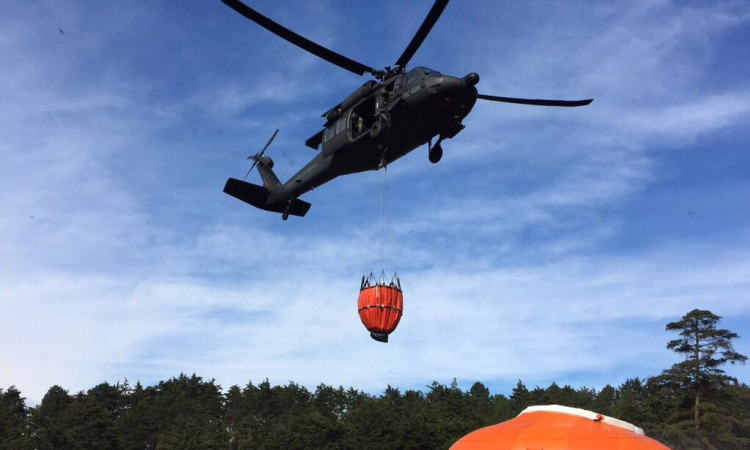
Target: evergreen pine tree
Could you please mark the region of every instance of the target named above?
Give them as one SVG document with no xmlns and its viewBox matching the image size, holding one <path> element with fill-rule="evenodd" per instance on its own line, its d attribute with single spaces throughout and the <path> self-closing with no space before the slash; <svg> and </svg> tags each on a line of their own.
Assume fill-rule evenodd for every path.
<svg viewBox="0 0 750 450">
<path fill-rule="evenodd" d="M 30 429 L 28 421 L 29 415 L 29 411 L 21 394 L 13 385 L 4 392 L 0 388 L 0 450 L 24 450 L 32 448 L 30 438 Z"/>
<path fill-rule="evenodd" d="M 673 365 L 671 369 L 664 372 L 663 377 L 677 383 L 690 390 L 694 401 L 693 413 L 696 428 L 700 428 L 700 416 L 702 395 L 709 389 L 722 386 L 735 379 L 726 375 L 720 367 L 728 363 L 744 363 L 748 358 L 734 351 L 732 340 L 739 337 L 736 333 L 716 327 L 722 318 L 709 311 L 694 309 L 682 317 L 680 321 L 668 323 L 666 327 L 666 331 L 678 331 L 681 337 L 671 341 L 667 344 L 667 348 L 685 356 L 685 360 Z"/>
</svg>

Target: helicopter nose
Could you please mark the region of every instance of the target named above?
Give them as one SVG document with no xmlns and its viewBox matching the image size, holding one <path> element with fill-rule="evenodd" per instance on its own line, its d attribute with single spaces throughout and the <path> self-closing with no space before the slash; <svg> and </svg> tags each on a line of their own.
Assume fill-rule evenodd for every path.
<svg viewBox="0 0 750 450">
<path fill-rule="evenodd" d="M 467 85 L 472 87 L 476 85 L 479 81 L 480 77 L 477 73 L 472 72 L 467 75 L 463 78 L 463 82 Z"/>
</svg>

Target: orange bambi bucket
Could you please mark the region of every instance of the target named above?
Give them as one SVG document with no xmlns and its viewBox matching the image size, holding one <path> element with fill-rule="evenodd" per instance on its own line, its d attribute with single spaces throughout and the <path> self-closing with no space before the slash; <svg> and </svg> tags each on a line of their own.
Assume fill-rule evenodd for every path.
<svg viewBox="0 0 750 450">
<path fill-rule="evenodd" d="M 358 310 L 361 321 L 370 333 L 372 338 L 380 342 L 388 342 L 388 335 L 394 331 L 399 324 L 403 311 L 403 294 L 400 286 L 400 282 L 396 275 L 391 281 L 386 281 L 382 278 L 376 281 L 371 274 L 369 278 L 363 278 L 358 300 Z"/>
</svg>

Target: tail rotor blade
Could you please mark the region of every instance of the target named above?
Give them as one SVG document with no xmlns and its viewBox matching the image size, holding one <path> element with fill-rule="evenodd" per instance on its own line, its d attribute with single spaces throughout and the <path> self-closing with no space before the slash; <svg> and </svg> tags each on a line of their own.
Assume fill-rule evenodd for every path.
<svg viewBox="0 0 750 450">
<path fill-rule="evenodd" d="M 246 174 L 244 178 L 247 179 L 247 178 L 252 170 L 254 169 L 257 164 L 259 160 L 260 159 L 256 159 L 253 163 L 250 168 Z M 252 158 L 253 157 L 249 157 L 248 159 Z"/>
<path fill-rule="evenodd" d="M 259 153 L 247 157 L 247 160 L 254 160 L 254 161 L 250 168 L 245 176 L 245 180 L 249 176 L 250 172 L 254 169 L 260 160 L 264 155 L 266 151 L 272 143 L 279 132 L 277 128 L 267 143 Z"/>
<path fill-rule="evenodd" d="M 529 99 L 508 97 L 494 96 L 479 94 L 477 98 L 479 99 L 498 102 L 518 104 L 542 106 L 565 107 L 576 107 L 589 105 L 594 99 L 578 100 L 558 100 L 536 99 Z"/>
<path fill-rule="evenodd" d="M 260 155 L 262 156 L 265 152 L 266 150 L 271 144 L 272 143 L 279 132 L 279 129 L 276 129 L 276 130 L 272 136 L 262 150 L 261 149 Z"/>
</svg>

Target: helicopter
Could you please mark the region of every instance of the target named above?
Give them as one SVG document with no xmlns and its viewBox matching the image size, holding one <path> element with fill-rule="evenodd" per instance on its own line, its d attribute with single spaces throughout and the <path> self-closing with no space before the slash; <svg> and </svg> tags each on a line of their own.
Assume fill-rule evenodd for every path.
<svg viewBox="0 0 750 450">
<path fill-rule="evenodd" d="M 379 70 L 360 63 L 320 45 L 275 22 L 239 0 L 220 0 L 241 15 L 283 39 L 334 65 L 360 76 L 370 74 L 372 78 L 322 115 L 325 120 L 324 127 L 304 143 L 319 153 L 283 185 L 273 171 L 274 161 L 264 154 L 280 130 L 275 132 L 260 152 L 247 158 L 253 162 L 245 178 L 256 166 L 263 182 L 262 186 L 229 177 L 225 185 L 224 192 L 257 208 L 282 214 L 282 219 L 287 220 L 290 215 L 304 217 L 312 205 L 298 197 L 340 176 L 380 169 L 419 147 L 428 144 L 428 160 L 433 163 L 439 162 L 443 155 L 442 142 L 455 136 L 465 128 L 462 122 L 478 100 L 529 105 L 561 107 L 575 107 L 589 105 L 594 100 L 550 100 L 507 97 L 479 94 L 476 88 L 480 78 L 474 71 L 462 77 L 450 76 L 425 67 L 416 67 L 407 71 L 406 67 L 446 8 L 450 0 L 436 0 L 417 32 L 393 66 Z"/>
</svg>

